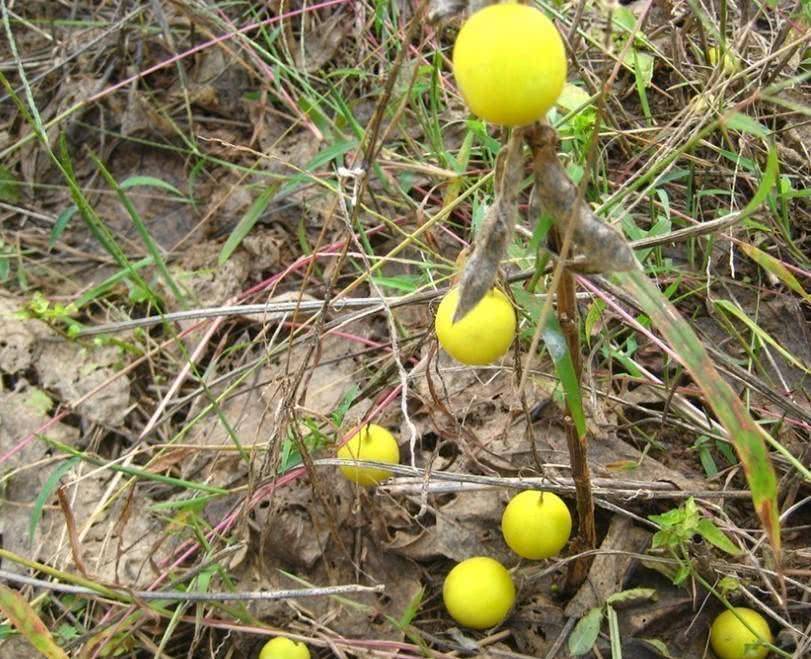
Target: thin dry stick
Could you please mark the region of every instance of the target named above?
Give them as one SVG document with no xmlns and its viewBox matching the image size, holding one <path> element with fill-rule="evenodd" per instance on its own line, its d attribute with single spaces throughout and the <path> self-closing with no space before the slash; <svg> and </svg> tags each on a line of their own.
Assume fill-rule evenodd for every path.
<svg viewBox="0 0 811 659">
<path fill-rule="evenodd" d="M 385 591 L 385 585 L 368 586 L 350 584 L 335 586 L 280 590 L 225 592 L 200 592 L 177 590 L 151 591 L 135 591 L 121 590 L 119 595 L 127 601 L 133 597 L 144 601 L 155 600 L 172 600 L 190 602 L 244 601 L 291 599 L 363 593 L 376 593 Z M 0 578 L 12 582 L 42 588 L 49 591 L 101 597 L 109 596 L 92 589 L 33 578 L 0 569 Z"/>
</svg>

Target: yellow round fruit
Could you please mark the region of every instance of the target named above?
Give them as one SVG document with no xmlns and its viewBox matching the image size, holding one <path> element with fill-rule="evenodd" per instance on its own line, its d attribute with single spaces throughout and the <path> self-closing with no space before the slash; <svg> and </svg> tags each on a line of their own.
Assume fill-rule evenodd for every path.
<svg viewBox="0 0 811 659">
<path fill-rule="evenodd" d="M 502 533 L 507 544 L 515 553 L 524 558 L 536 560 L 548 558 L 557 555 L 569 541 L 572 525 L 571 514 L 565 502 L 553 493 L 528 490 L 520 493 L 513 497 L 505 508 L 502 518 Z"/>
<path fill-rule="evenodd" d="M 399 448 L 396 440 L 388 430 L 378 425 L 372 424 L 367 424 L 337 451 L 337 457 L 343 459 L 351 459 L 378 462 L 392 464 L 398 464 L 400 460 Z M 391 476 L 393 472 L 383 469 L 349 465 L 340 467 L 341 472 L 350 480 L 363 486 L 374 486 Z"/>
<path fill-rule="evenodd" d="M 758 644 L 758 640 L 773 643 L 773 637 L 767 621 L 757 612 L 751 609 L 743 607 L 737 607 L 732 610 L 726 610 L 716 617 L 710 631 L 710 642 L 713 650 L 719 659 L 763 659 L 768 655 L 769 651 L 768 647 L 762 644 Z M 753 631 L 748 629 L 747 624 Z"/>
<path fill-rule="evenodd" d="M 566 80 L 567 66 L 564 44 L 556 27 L 541 11 L 523 4 L 501 3 L 491 5 L 476 12 L 464 23 L 456 39 L 452 57 L 454 75 L 464 99 L 473 113 L 491 123 L 512 126 L 525 125 L 541 119 L 558 99 Z"/>
<path fill-rule="evenodd" d="M 443 348 L 457 361 L 470 365 L 483 365 L 492 363 L 504 355 L 509 349 L 515 335 L 516 323 L 515 312 L 507 296 L 497 289 L 493 289 L 465 316 L 458 323 L 453 323 L 453 317 L 459 302 L 459 288 L 453 288 L 443 299 L 438 308 L 435 320 L 435 327 L 438 339 Z"/>
<path fill-rule="evenodd" d="M 266 643 L 261 650 L 259 655 L 259 659 L 310 659 L 310 653 L 307 647 L 304 643 L 291 640 L 285 637 L 275 637 Z"/>
<path fill-rule="evenodd" d="M 722 64 L 722 69 L 727 76 L 731 76 L 740 71 L 740 62 L 734 53 L 727 49 L 724 53 Z M 720 55 L 720 49 L 716 46 L 711 46 L 708 51 L 708 57 L 709 61 L 712 66 L 717 66 Z"/>
<path fill-rule="evenodd" d="M 497 625 L 505 619 L 515 603 L 515 589 L 510 574 L 502 564 L 490 557 L 474 557 L 457 564 L 446 577 L 443 588 L 443 597 L 446 608 L 455 621 L 461 625 L 474 629 L 484 629 Z"/>
</svg>

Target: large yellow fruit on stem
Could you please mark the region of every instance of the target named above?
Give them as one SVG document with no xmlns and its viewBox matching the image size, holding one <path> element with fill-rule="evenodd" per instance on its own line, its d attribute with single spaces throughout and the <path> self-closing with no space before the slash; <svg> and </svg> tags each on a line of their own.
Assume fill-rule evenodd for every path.
<svg viewBox="0 0 811 659">
<path fill-rule="evenodd" d="M 554 24 L 539 10 L 522 4 L 502 3 L 488 6 L 473 14 L 465 23 L 458 34 L 453 52 L 453 71 L 461 93 L 473 113 L 491 123 L 512 126 L 525 125 L 541 119 L 554 104 L 562 91 L 567 75 L 566 53 L 562 39 Z"/>
<path fill-rule="evenodd" d="M 514 338 L 516 327 L 515 311 L 506 295 L 497 289 L 493 289 L 485 295 L 473 309 L 456 323 L 452 322 L 459 302 L 460 292 L 458 288 L 453 288 L 443 299 L 438 307 L 435 322 L 437 337 L 442 347 L 456 360 L 466 365 L 486 365 L 494 362 L 503 356 L 509 350 Z"/>
</svg>

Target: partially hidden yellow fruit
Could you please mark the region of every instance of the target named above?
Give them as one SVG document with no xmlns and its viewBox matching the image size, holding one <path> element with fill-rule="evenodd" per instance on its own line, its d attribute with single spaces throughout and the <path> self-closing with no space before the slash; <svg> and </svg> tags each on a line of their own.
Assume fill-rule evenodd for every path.
<svg viewBox="0 0 811 659">
<path fill-rule="evenodd" d="M 520 493 L 513 497 L 505 508 L 502 518 L 502 533 L 507 544 L 515 553 L 524 558 L 535 560 L 548 558 L 557 555 L 569 541 L 572 525 L 571 514 L 565 502 L 553 493 L 528 490 Z"/>
<path fill-rule="evenodd" d="M 762 644 L 758 644 L 758 640 L 773 643 L 773 637 L 767 621 L 757 612 L 751 609 L 743 607 L 737 607 L 732 610 L 726 610 L 716 617 L 710 631 L 710 642 L 713 650 L 719 659 L 763 659 L 769 654 L 769 648 Z M 755 632 L 750 631 L 741 619 Z"/>
<path fill-rule="evenodd" d="M 461 625 L 474 629 L 485 629 L 501 623 L 507 616 L 515 603 L 515 589 L 510 574 L 502 564 L 490 557 L 473 557 L 459 563 L 448 574 L 443 585 L 443 597 L 446 608 L 455 621 Z"/>
<path fill-rule="evenodd" d="M 504 355 L 509 349 L 515 335 L 516 323 L 515 312 L 508 298 L 499 289 L 493 289 L 465 316 L 458 323 L 453 323 L 453 317 L 458 305 L 460 292 L 458 288 L 453 288 L 443 299 L 438 308 L 435 320 L 435 327 L 438 339 L 443 348 L 457 361 L 470 365 L 483 365 L 492 363 Z"/>
<path fill-rule="evenodd" d="M 491 123 L 512 126 L 529 124 L 543 117 L 558 99 L 566 80 L 567 68 L 565 49 L 560 34 L 554 25 L 541 11 L 523 4 L 501 3 L 488 6 L 474 13 L 463 25 L 457 37 L 452 55 L 454 75 L 464 99 L 473 113 Z"/>
<path fill-rule="evenodd" d="M 722 64 L 723 71 L 727 76 L 731 76 L 740 71 L 740 61 L 732 51 L 726 50 L 723 57 Z M 711 46 L 708 51 L 708 57 L 709 61 L 712 66 L 717 66 L 720 54 L 720 48 L 717 46 Z"/>
<path fill-rule="evenodd" d="M 310 659 L 310 653 L 307 647 L 304 643 L 291 640 L 285 637 L 275 637 L 266 643 L 261 650 L 259 655 L 259 659 Z"/>
<path fill-rule="evenodd" d="M 399 448 L 396 440 L 388 430 L 378 425 L 372 424 L 367 424 L 337 451 L 337 457 L 344 459 L 351 459 L 378 462 L 392 464 L 398 464 L 400 460 Z M 340 467 L 341 472 L 350 480 L 363 486 L 374 486 L 391 476 L 393 472 L 383 469 L 349 465 Z"/>
</svg>

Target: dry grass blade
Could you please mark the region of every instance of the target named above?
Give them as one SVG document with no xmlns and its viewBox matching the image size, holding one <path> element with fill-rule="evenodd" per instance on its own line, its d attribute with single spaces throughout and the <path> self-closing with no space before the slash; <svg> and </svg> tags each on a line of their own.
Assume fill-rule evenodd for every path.
<svg viewBox="0 0 811 659">
<path fill-rule="evenodd" d="M 752 500 L 775 555 L 775 559 L 779 564 L 781 553 L 781 538 L 777 497 L 777 480 L 763 437 L 764 431 L 757 425 L 732 389 L 718 373 L 704 347 L 688 323 L 640 269 L 629 273 L 619 273 L 613 276 L 618 284 L 632 296 L 673 348 L 677 357 L 685 366 L 704 393 L 707 401 L 726 430 L 741 459 L 751 491 Z"/>
</svg>

